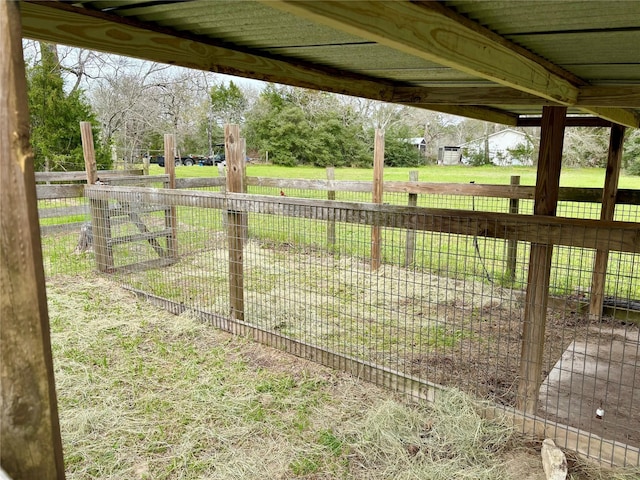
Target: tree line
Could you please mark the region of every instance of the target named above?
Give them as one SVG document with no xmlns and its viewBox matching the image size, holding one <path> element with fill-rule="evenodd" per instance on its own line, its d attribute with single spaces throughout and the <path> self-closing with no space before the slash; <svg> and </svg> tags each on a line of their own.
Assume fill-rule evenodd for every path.
<svg viewBox="0 0 640 480">
<path fill-rule="evenodd" d="M 78 123 L 89 120 L 94 126 L 98 169 L 140 163 L 143 155 L 163 154 L 163 134 L 170 133 L 176 136 L 177 155 L 211 156 L 222 151 L 224 123 L 238 123 L 247 141 L 247 154 L 251 157 L 281 165 L 348 166 L 371 167 L 374 130 L 378 128 L 385 130 L 385 165 L 415 167 L 437 161 L 439 147 L 457 145 L 483 138 L 507 127 L 409 107 L 273 84 L 251 84 L 226 79 L 215 74 L 50 44 L 24 41 L 31 123 L 31 139 L 36 170 L 81 170 L 84 166 Z M 602 167 L 607 163 L 608 128 L 570 128 L 565 135 L 564 165 Z M 624 165 L 630 173 L 640 175 L 640 132 L 631 129 L 625 145 Z M 529 140 L 514 153 L 536 162 L 539 128 L 521 129 Z M 488 152 L 481 148 L 468 156 L 469 163 L 477 165 L 489 163 Z M 425 139 L 426 149 L 421 152 L 410 140 Z"/>
</svg>

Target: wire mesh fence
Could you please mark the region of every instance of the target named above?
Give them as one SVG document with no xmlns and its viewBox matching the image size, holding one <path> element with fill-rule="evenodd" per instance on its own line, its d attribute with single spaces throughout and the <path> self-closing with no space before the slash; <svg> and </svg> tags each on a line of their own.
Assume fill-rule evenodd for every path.
<svg viewBox="0 0 640 480">
<path fill-rule="evenodd" d="M 84 196 L 85 172 L 39 172 L 36 176 L 37 186 L 38 210 L 45 276 L 49 279 L 57 275 L 81 275 L 95 269 L 95 261 L 92 243 L 91 215 L 89 201 Z M 163 176 L 156 177 L 140 176 L 141 171 L 121 171 L 99 172 L 103 179 L 101 182 L 107 184 L 122 184 L 136 186 L 144 186 L 163 187 L 166 180 Z"/>
<path fill-rule="evenodd" d="M 603 229 L 594 224 L 546 220 L 533 223 L 531 217 L 505 223 L 495 214 L 466 212 L 431 213 L 427 210 L 395 206 L 328 202 L 296 191 L 259 190 L 262 196 L 93 186 L 90 192 L 92 214 L 108 220 L 108 228 L 100 230 L 108 238 L 94 238 L 96 255 L 111 259 L 101 265 L 124 285 L 177 312 L 187 309 L 218 326 L 362 376 L 386 386 L 410 385 L 409 391 L 423 398 L 434 385 L 455 387 L 506 408 L 524 406 L 523 372 L 536 365 L 534 409 L 545 425 L 564 425 L 566 447 L 577 449 L 600 437 L 619 443 L 617 450 L 598 442 L 595 456 L 623 458 L 623 462 L 637 464 L 640 444 L 640 403 L 635 385 L 640 345 L 634 302 L 640 298 L 639 255 L 637 251 L 637 227 Z M 611 307 L 595 319 L 587 314 L 595 248 L 610 250 L 605 293 Z M 544 246 L 543 250 L 550 259 L 547 306 L 527 289 L 531 275 L 531 245 Z M 523 324 L 544 309 L 546 321 L 539 361 L 523 357 Z M 380 268 L 372 269 L 372 226 L 381 228 Z"/>
</svg>

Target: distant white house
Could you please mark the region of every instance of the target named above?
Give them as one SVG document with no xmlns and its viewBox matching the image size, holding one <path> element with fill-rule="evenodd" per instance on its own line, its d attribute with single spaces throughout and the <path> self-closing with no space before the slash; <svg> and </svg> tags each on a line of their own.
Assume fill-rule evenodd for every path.
<svg viewBox="0 0 640 480">
<path fill-rule="evenodd" d="M 519 131 L 511 129 L 507 129 L 488 135 L 489 158 L 493 164 L 501 166 L 523 165 L 527 166 L 533 164 L 533 158 L 529 155 L 513 155 L 510 150 L 520 149 L 526 151 L 533 151 L 533 146 L 527 136 L 523 133 Z M 469 155 L 483 152 L 485 147 L 485 138 L 483 137 L 460 145 L 463 153 L 463 163 L 470 163 Z"/>
</svg>

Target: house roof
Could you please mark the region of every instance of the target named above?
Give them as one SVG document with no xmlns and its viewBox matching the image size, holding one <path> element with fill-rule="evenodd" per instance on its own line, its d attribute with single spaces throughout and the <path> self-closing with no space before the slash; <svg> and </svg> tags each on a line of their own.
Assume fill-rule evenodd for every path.
<svg viewBox="0 0 640 480">
<path fill-rule="evenodd" d="M 569 114 L 593 116 L 632 127 L 640 125 L 640 49 L 631 46 L 640 44 L 640 2 L 623 0 L 505 1 L 456 0 L 439 2 L 427 1 L 217 0 L 79 0 L 72 2 L 26 0 L 21 2 L 23 35 L 27 37 L 206 70 L 425 108 L 514 126 L 536 123 L 527 117 L 540 115 L 543 105 L 567 105 Z"/>
<path fill-rule="evenodd" d="M 524 133 L 520 131 L 512 129 L 504 129 L 490 134 L 486 137 L 490 138 L 503 135 L 506 133 L 510 133 L 515 134 L 521 137 L 527 137 Z M 483 136 L 464 143 L 459 146 L 462 147 L 474 144 L 480 142 L 484 141 L 485 137 Z"/>
</svg>

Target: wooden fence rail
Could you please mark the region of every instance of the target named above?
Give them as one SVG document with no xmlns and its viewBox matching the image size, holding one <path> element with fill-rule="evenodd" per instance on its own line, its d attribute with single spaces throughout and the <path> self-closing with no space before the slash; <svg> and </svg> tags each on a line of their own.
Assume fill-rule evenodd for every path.
<svg viewBox="0 0 640 480">
<path fill-rule="evenodd" d="M 436 183 L 412 181 L 384 181 L 384 193 L 448 195 L 471 196 L 526 200 L 534 200 L 534 186 L 443 183 Z M 365 193 L 372 193 L 372 181 L 366 181 L 275 178 L 269 177 L 246 177 L 246 186 L 292 189 Z M 559 191 L 559 201 L 568 201 L 586 203 L 601 203 L 603 188 L 589 188 L 561 187 Z M 209 178 L 188 178 L 176 179 L 176 188 L 219 187 L 224 181 L 219 176 Z M 640 205 L 640 190 L 632 189 L 619 189 L 616 198 L 616 204 Z"/>
<path fill-rule="evenodd" d="M 35 180 L 37 183 L 48 182 L 64 182 L 79 181 L 86 182 L 87 176 L 85 171 L 69 171 L 65 172 L 35 172 Z M 97 170 L 97 175 L 101 180 L 117 178 L 124 176 L 143 176 L 143 170 L 137 169 L 132 169 L 130 170 Z"/>
<path fill-rule="evenodd" d="M 421 208 L 405 206 L 372 204 L 231 193 L 223 194 L 211 192 L 150 189 L 142 187 L 125 187 L 97 185 L 85 187 L 85 193 L 91 199 L 106 200 L 110 199 L 125 200 L 134 194 L 137 201 L 154 205 L 187 206 L 231 210 L 242 212 L 280 215 L 325 221 L 334 221 L 355 224 L 427 231 L 550 244 L 635 253 L 640 253 L 640 223 L 566 218 L 537 215 L 520 215 L 488 212 Z"/>
</svg>

